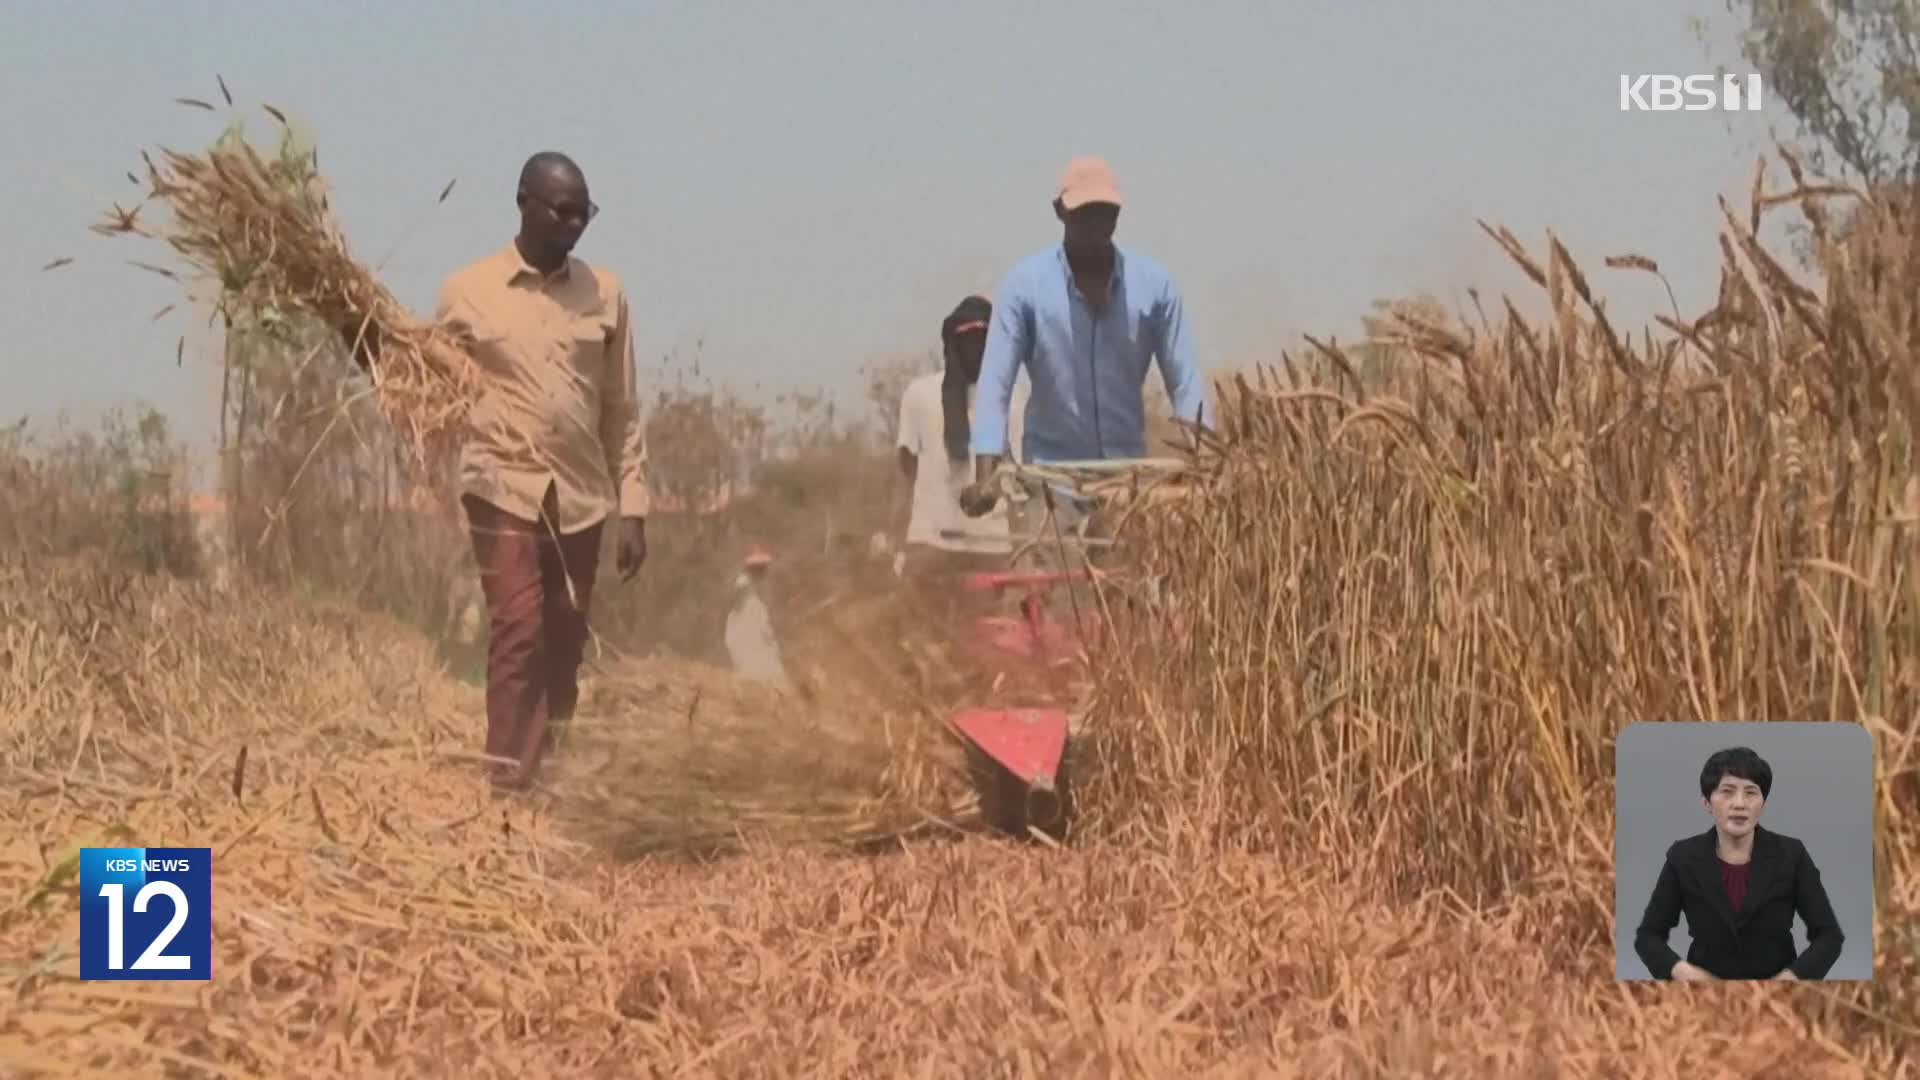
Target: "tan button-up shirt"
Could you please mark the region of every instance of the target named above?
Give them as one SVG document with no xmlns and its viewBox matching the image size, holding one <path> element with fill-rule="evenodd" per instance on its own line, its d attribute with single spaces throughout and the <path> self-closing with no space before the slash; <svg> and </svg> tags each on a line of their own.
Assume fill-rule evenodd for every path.
<svg viewBox="0 0 1920 1080">
<path fill-rule="evenodd" d="M 615 275 L 574 258 L 549 277 L 529 267 L 511 242 L 501 250 L 451 274 L 441 290 L 437 316 L 465 340 L 482 374 L 482 393 L 469 414 L 469 431 L 460 461 L 461 489 L 525 520 L 537 521 L 550 484 L 556 493 L 558 530 L 570 534 L 613 516 L 646 516 L 649 500 L 645 479 L 646 449 L 640 420 L 628 301 Z"/>
</svg>

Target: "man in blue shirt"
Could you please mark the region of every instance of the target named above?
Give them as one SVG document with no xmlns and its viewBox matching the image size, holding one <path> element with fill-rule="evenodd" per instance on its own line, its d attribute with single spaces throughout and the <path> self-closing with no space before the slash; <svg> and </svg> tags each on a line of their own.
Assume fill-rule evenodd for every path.
<svg viewBox="0 0 1920 1080">
<path fill-rule="evenodd" d="M 1032 385 L 1024 424 L 1023 459 L 1034 463 L 1146 456 L 1146 422 L 1143 389 L 1149 363 L 1156 360 L 1176 418 L 1212 425 L 1206 383 L 1198 367 L 1180 292 L 1167 270 L 1145 254 L 1120 248 L 1112 242 L 1122 201 L 1109 166 L 1097 157 L 1075 158 L 1062 173 L 1053 207 L 1063 226 L 1063 242 L 1023 259 L 1009 274 L 994 305 L 978 383 L 971 443 L 977 461 L 974 481 L 960 494 L 963 511 L 976 518 L 991 511 L 999 494 L 987 481 L 1007 451 L 1008 407 L 1019 369 L 1025 365 Z"/>
</svg>

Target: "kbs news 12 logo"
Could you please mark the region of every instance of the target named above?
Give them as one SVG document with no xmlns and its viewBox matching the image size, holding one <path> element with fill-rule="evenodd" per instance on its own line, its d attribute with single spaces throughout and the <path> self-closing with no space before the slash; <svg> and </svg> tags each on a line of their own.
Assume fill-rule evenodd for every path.
<svg viewBox="0 0 1920 1080">
<path fill-rule="evenodd" d="M 211 850 L 207 848 L 82 848 L 80 854 L 80 976 L 82 980 L 209 980 L 211 976 Z"/>
<path fill-rule="evenodd" d="M 1759 74 L 1740 75 L 1729 73 L 1717 77 L 1710 75 L 1619 75 L 1620 111 L 1760 111 L 1762 107 L 1762 80 Z"/>
</svg>

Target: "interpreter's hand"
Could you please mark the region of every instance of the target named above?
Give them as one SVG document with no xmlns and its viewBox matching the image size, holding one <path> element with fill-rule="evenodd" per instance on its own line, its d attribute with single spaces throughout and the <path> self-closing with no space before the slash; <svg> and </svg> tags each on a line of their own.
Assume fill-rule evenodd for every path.
<svg viewBox="0 0 1920 1080">
<path fill-rule="evenodd" d="M 896 551 L 892 557 L 891 566 L 892 573 L 896 579 L 904 578 L 906 555 L 904 551 Z"/>
<path fill-rule="evenodd" d="M 647 557 L 647 544 L 644 529 L 644 517 L 627 517 L 622 519 L 617 548 L 617 570 L 622 582 L 630 581 L 641 567 Z"/>
<path fill-rule="evenodd" d="M 961 509 L 967 516 L 977 518 L 983 516 L 992 510 L 998 501 L 998 491 L 989 485 L 976 482 L 966 486 L 960 493 L 959 502 Z"/>
<path fill-rule="evenodd" d="M 1798 977 L 1790 968 L 1784 969 L 1772 978 L 1776 981 L 1799 981 Z"/>
<path fill-rule="evenodd" d="M 1701 982 L 1718 981 L 1715 976 L 1697 966 L 1683 960 L 1678 962 L 1674 967 L 1671 974 L 1674 981 Z"/>
</svg>

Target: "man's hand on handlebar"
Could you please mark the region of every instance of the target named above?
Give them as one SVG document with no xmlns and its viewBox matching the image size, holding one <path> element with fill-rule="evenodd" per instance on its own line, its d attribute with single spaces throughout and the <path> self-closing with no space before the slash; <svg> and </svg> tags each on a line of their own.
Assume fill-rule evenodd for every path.
<svg viewBox="0 0 1920 1080">
<path fill-rule="evenodd" d="M 963 489 L 958 497 L 961 510 L 969 517 L 978 518 L 990 512 L 998 502 L 999 492 L 991 481 L 1000 464 L 1000 455 L 978 455 L 976 462 L 974 481 Z"/>
<path fill-rule="evenodd" d="M 979 518 L 990 512 L 998 502 L 998 493 L 992 486 L 976 482 L 965 487 L 959 495 L 959 503 L 962 510 L 968 517 Z"/>
</svg>

